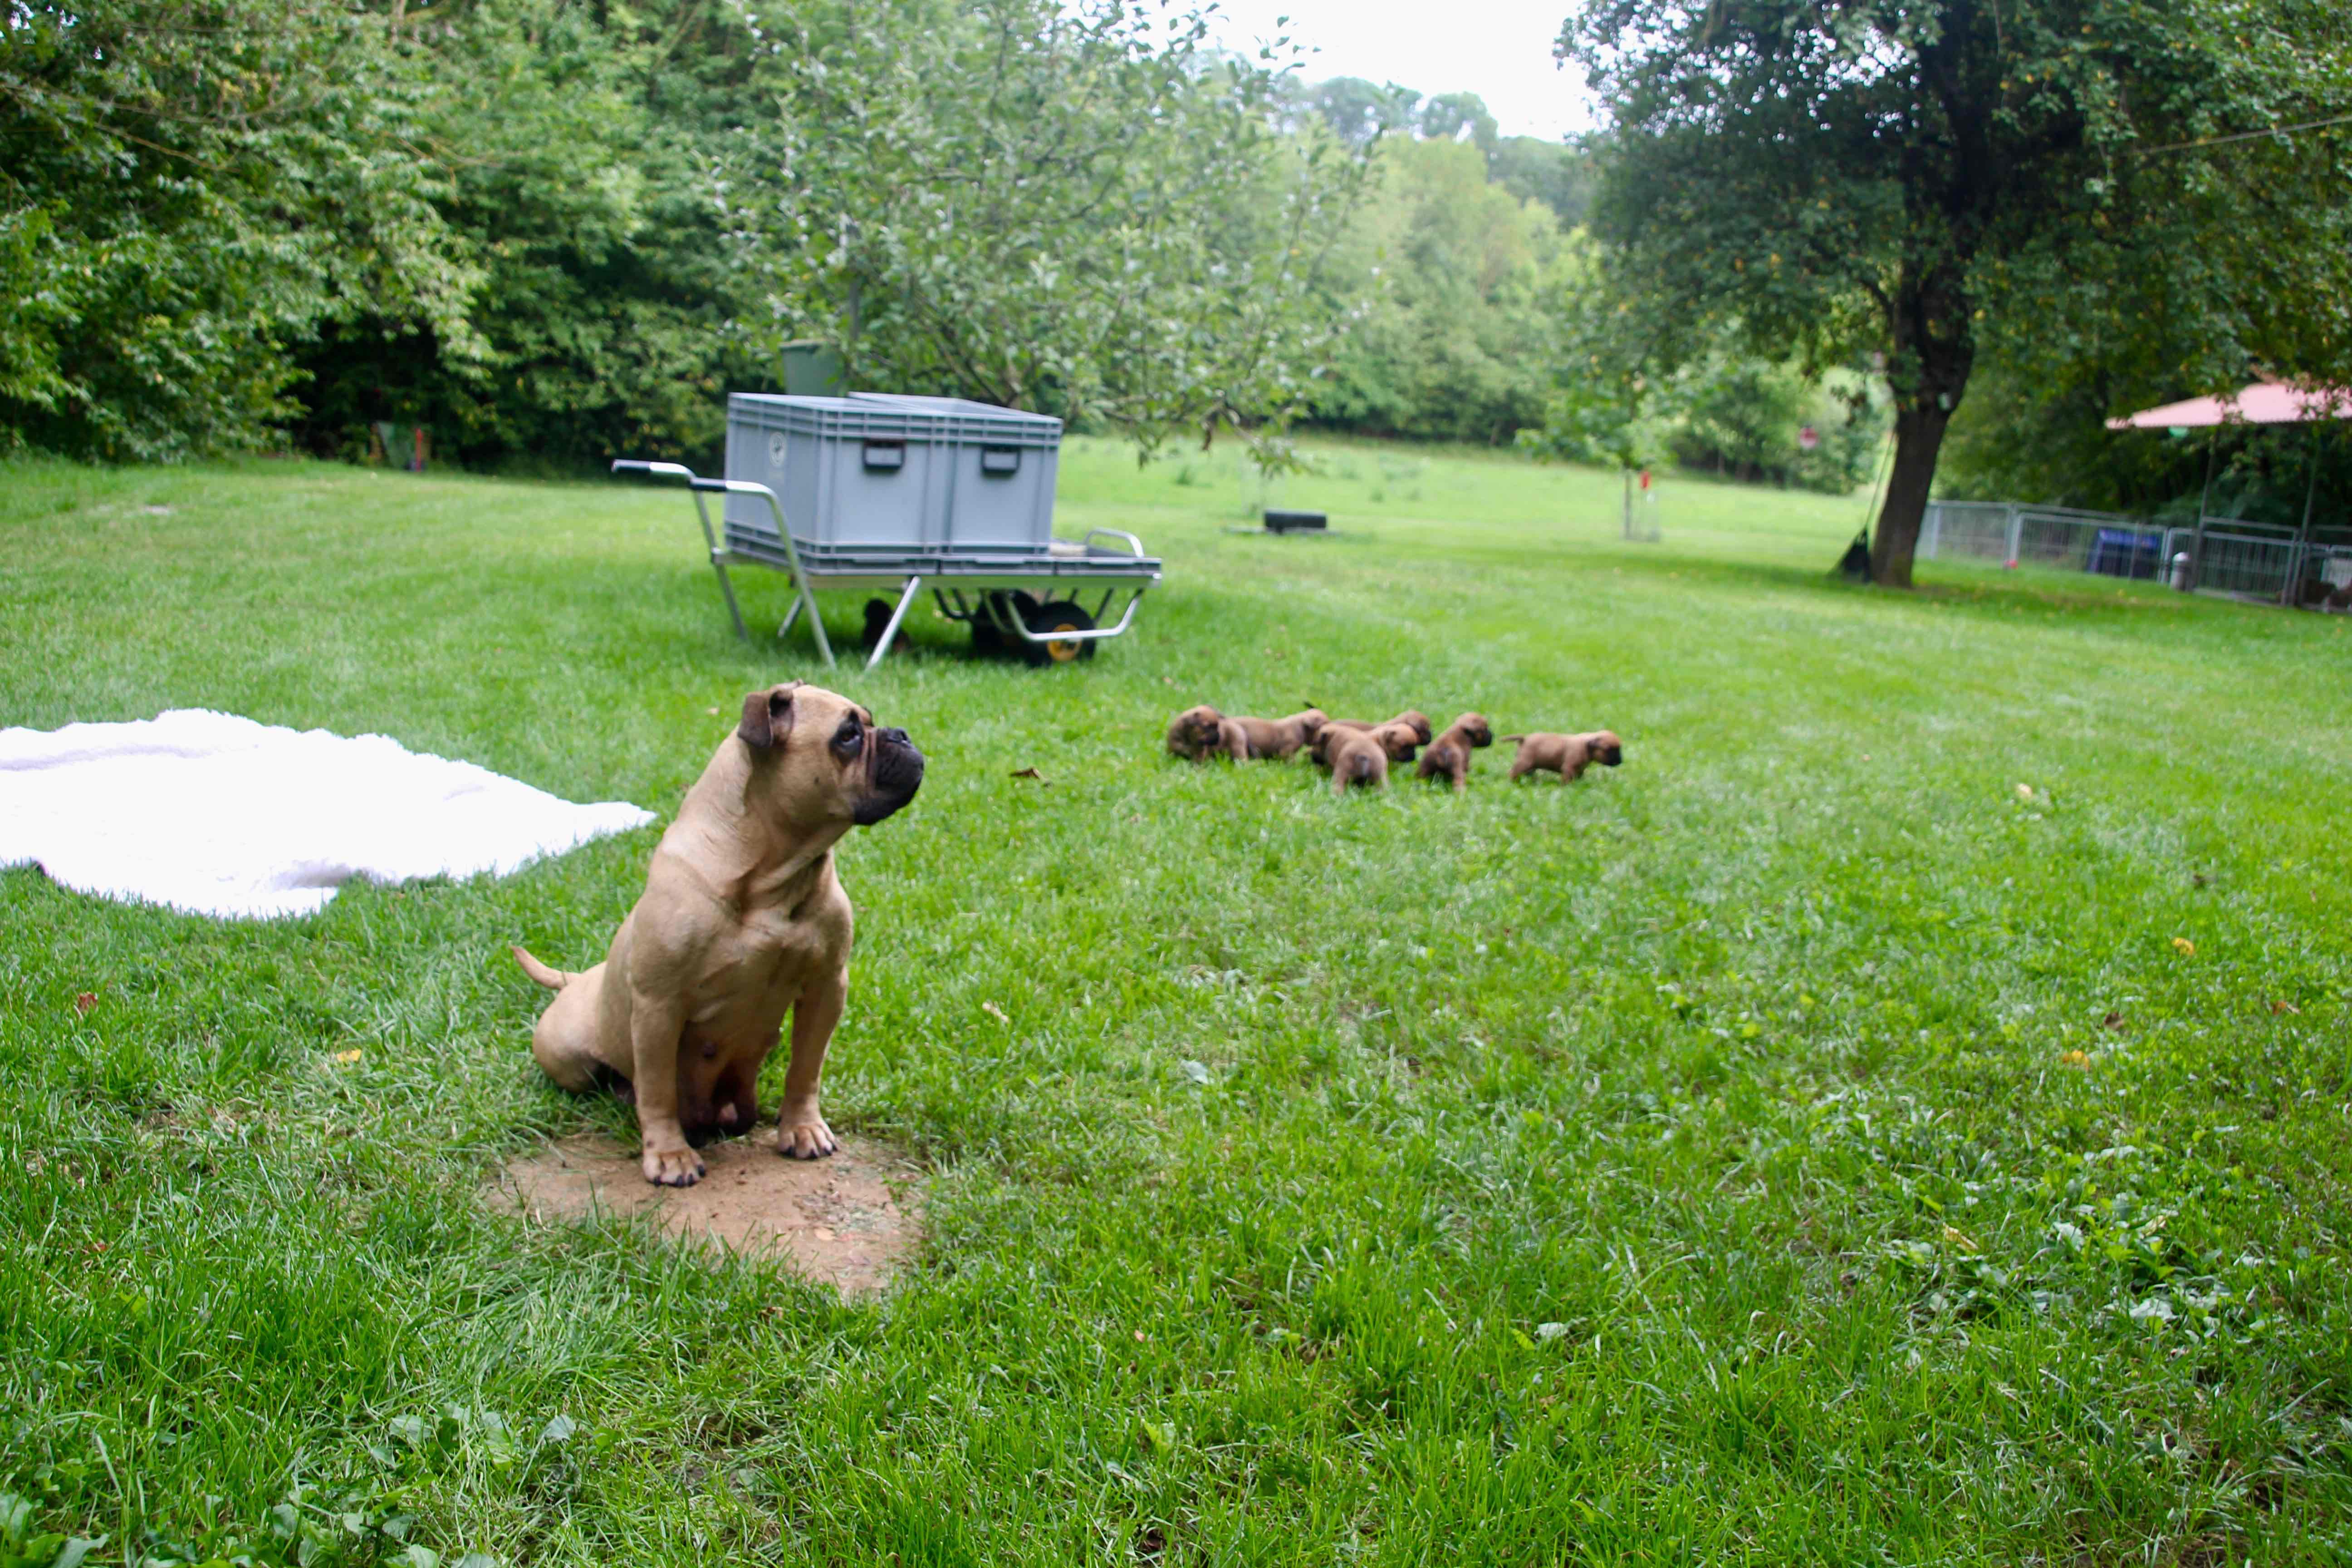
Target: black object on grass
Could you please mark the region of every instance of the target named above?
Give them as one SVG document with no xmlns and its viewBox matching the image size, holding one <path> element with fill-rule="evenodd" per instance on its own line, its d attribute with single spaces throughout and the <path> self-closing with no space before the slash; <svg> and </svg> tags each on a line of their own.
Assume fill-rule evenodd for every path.
<svg viewBox="0 0 2352 1568">
<path fill-rule="evenodd" d="M 1302 531 L 1323 531 L 1327 529 L 1327 514 L 1318 511 L 1268 510 L 1263 514 L 1265 531 L 1279 533 Z"/>
</svg>

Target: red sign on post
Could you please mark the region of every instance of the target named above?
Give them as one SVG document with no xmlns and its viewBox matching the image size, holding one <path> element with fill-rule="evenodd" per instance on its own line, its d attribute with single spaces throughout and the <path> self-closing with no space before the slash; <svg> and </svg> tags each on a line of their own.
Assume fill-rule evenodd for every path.
<svg viewBox="0 0 2352 1568">
<path fill-rule="evenodd" d="M 1645 492 L 1650 489 L 1652 482 L 1652 475 L 1648 469 L 1644 468 L 1639 471 L 1639 485 L 1641 489 Z"/>
</svg>

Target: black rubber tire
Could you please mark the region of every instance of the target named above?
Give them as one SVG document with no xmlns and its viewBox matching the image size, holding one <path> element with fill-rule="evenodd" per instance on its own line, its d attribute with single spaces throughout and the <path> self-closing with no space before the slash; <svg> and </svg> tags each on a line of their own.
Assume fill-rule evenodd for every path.
<svg viewBox="0 0 2352 1568">
<path fill-rule="evenodd" d="M 1031 632 L 1041 635 L 1063 631 L 1094 630 L 1094 619 L 1079 605 L 1070 601 L 1054 601 L 1036 607 L 1024 616 L 1024 623 Z M 1092 638 L 1052 643 L 1023 643 L 1024 652 L 1031 664 L 1039 666 L 1090 659 L 1095 657 L 1097 644 Z"/>
</svg>

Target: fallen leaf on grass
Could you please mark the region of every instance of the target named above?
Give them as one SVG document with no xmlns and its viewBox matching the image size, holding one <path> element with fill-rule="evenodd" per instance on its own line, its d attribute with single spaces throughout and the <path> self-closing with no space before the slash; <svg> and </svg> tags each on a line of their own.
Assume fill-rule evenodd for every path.
<svg viewBox="0 0 2352 1568">
<path fill-rule="evenodd" d="M 363 1051 L 356 1047 L 332 1053 L 331 1058 L 336 1064 L 346 1066 L 355 1064 L 362 1058 Z"/>
<path fill-rule="evenodd" d="M 2120 1031 L 2127 1026 L 2123 1015 L 2115 1011 L 2110 1011 L 2102 1019 L 2102 1026 L 2109 1029 Z"/>
<path fill-rule="evenodd" d="M 73 1005 L 78 1015 L 86 1016 L 95 1006 L 98 999 L 94 993 L 81 992 L 75 996 Z"/>
<path fill-rule="evenodd" d="M 1956 1227 L 1947 1225 L 1942 1229 L 1942 1238 L 1947 1244 L 1970 1253 L 1978 1252 L 1981 1249 L 1976 1241 Z"/>
<path fill-rule="evenodd" d="M 2034 795 L 2031 784 L 2021 782 L 2016 786 L 2016 793 L 2019 798 L 2024 800 L 2031 800 Z"/>
<path fill-rule="evenodd" d="M 2283 1000 L 2273 1000 L 2268 1005 L 2271 1012 L 2274 1015 L 2284 1014 L 2300 1016 L 2300 1008 L 2290 1003 Z"/>
<path fill-rule="evenodd" d="M 2194 943 L 2184 937 L 2176 936 L 2171 941 L 2171 944 L 2178 952 L 2186 957 L 2194 957 L 2196 951 Z"/>
<path fill-rule="evenodd" d="M 2090 1059 L 2086 1052 L 2080 1049 L 2070 1049 L 2061 1055 L 2060 1059 L 2063 1064 L 2072 1067 L 2087 1068 Z"/>
<path fill-rule="evenodd" d="M 1012 771 L 1010 776 L 1018 779 L 1030 779 L 1049 784 L 1051 780 L 1047 779 L 1034 765 Z"/>
<path fill-rule="evenodd" d="M 707 715 L 717 716 L 721 711 L 717 706 L 712 706 L 706 709 Z"/>
<path fill-rule="evenodd" d="M 982 1001 L 982 1010 L 996 1019 L 997 1021 L 1009 1026 L 1009 1017 L 997 1005 L 990 1001 Z"/>
</svg>

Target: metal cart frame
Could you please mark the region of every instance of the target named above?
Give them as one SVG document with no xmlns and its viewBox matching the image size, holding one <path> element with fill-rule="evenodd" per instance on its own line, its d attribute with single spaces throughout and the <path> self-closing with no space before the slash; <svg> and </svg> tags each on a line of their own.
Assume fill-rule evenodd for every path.
<svg viewBox="0 0 2352 1568">
<path fill-rule="evenodd" d="M 738 637 L 750 638 L 727 569 L 731 565 L 757 565 L 784 573 L 795 585 L 795 598 L 775 635 L 782 639 L 805 613 L 820 656 L 828 668 L 836 662 L 814 597 L 817 586 L 896 595 L 891 615 L 864 668 L 876 668 L 892 646 L 913 599 L 929 587 L 941 614 L 950 620 L 991 627 L 1005 637 L 1037 647 L 1098 641 L 1120 636 L 1131 626 L 1144 591 L 1161 578 L 1160 560 L 1146 555 L 1139 539 L 1124 531 L 1097 528 L 1076 542 L 1055 541 L 1055 548 L 1037 553 L 891 546 L 845 549 L 803 546 L 794 540 L 774 491 L 752 481 L 707 479 L 677 463 L 618 458 L 611 470 L 684 479 L 692 493 L 710 562 Z M 1034 632 L 1022 619 L 1009 595 L 1044 585 L 1063 591 L 1083 610 L 1078 595 L 1101 589 L 1089 627 Z M 776 522 L 776 542 L 722 537 L 713 527 L 705 497 L 714 492 L 763 497 Z M 1123 591 L 1128 598 L 1116 624 L 1102 625 L 1113 601 Z M 1097 540 L 1118 542 L 1124 550 L 1097 544 Z"/>
</svg>

